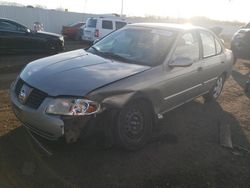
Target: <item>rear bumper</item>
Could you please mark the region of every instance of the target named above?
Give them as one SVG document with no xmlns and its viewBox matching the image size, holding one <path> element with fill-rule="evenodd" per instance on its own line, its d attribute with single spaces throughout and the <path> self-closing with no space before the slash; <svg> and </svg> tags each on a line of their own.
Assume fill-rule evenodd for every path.
<svg viewBox="0 0 250 188">
<path fill-rule="evenodd" d="M 98 38 L 92 37 L 88 37 L 84 35 L 81 36 L 83 37 L 81 37 L 83 41 L 92 42 L 93 42 Z"/>
</svg>

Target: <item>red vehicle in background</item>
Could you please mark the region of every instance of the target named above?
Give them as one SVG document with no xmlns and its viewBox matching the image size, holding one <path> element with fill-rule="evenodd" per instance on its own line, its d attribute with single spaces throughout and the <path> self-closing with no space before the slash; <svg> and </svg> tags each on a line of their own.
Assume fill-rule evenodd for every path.
<svg viewBox="0 0 250 188">
<path fill-rule="evenodd" d="M 86 24 L 83 22 L 78 22 L 67 26 L 63 26 L 62 29 L 62 35 L 63 35 L 71 39 L 78 40 L 82 39 L 81 38 L 81 30 L 80 28 Z"/>
</svg>

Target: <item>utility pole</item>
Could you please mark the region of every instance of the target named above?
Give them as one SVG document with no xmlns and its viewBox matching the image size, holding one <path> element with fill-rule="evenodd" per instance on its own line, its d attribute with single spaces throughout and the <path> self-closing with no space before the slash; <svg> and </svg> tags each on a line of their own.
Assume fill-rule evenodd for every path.
<svg viewBox="0 0 250 188">
<path fill-rule="evenodd" d="M 84 13 L 86 13 L 87 4 L 87 0 L 84 0 Z"/>
<path fill-rule="evenodd" d="M 121 0 L 121 15 L 120 15 L 122 18 L 123 14 L 123 0 Z"/>
</svg>

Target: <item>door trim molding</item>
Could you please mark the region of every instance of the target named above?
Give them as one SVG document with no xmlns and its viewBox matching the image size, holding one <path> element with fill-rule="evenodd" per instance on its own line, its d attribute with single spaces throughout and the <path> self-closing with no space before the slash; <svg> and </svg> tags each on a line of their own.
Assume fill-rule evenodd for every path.
<svg viewBox="0 0 250 188">
<path fill-rule="evenodd" d="M 203 85 L 201 84 L 197 84 L 199 85 L 196 85 L 187 89 L 186 89 L 182 91 L 169 96 L 164 98 L 164 100 L 168 100 L 174 97 L 184 93 L 192 90 L 201 86 Z"/>
</svg>

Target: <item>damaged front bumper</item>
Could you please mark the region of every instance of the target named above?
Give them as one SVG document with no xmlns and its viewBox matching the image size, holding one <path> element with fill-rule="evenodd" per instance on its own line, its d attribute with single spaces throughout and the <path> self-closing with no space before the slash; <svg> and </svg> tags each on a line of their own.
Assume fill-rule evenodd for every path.
<svg viewBox="0 0 250 188">
<path fill-rule="evenodd" d="M 15 91 L 11 87 L 10 94 L 12 105 L 13 111 L 18 119 L 19 119 L 27 130 L 33 134 L 37 135 L 48 140 L 53 141 L 59 140 L 60 138 L 64 137 L 67 143 L 71 143 L 76 141 L 79 137 L 82 130 L 90 119 L 91 119 L 96 115 L 84 116 L 69 116 L 71 117 L 56 115 L 51 115 L 46 113 L 46 108 L 53 98 L 46 98 L 38 108 L 34 109 L 20 103 L 16 95 Z"/>
</svg>

